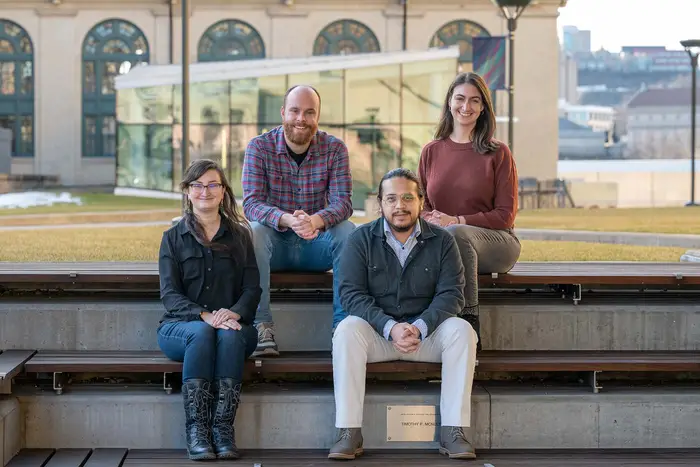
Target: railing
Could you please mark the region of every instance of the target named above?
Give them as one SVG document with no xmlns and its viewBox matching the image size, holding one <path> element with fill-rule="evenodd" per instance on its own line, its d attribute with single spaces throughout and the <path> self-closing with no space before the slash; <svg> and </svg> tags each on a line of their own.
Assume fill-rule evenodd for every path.
<svg viewBox="0 0 700 467">
<path fill-rule="evenodd" d="M 542 180 L 538 180 L 535 178 L 521 178 L 519 181 L 519 209 L 564 208 L 570 208 L 575 207 L 575 203 L 568 190 L 565 180 L 560 179 Z"/>
</svg>

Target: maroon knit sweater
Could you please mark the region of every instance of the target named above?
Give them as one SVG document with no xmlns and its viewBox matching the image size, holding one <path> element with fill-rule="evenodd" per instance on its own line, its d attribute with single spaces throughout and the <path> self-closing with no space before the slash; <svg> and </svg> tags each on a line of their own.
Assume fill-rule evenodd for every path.
<svg viewBox="0 0 700 467">
<path fill-rule="evenodd" d="M 502 143 L 497 151 L 487 154 L 479 154 L 473 148 L 471 143 L 458 143 L 448 139 L 431 141 L 423 148 L 419 164 L 419 176 L 426 196 L 424 214 L 434 209 L 451 216 L 464 216 L 466 224 L 491 229 L 508 229 L 513 227 L 517 211 L 518 199 L 518 180 L 516 166 L 510 151 L 506 144 Z"/>
</svg>

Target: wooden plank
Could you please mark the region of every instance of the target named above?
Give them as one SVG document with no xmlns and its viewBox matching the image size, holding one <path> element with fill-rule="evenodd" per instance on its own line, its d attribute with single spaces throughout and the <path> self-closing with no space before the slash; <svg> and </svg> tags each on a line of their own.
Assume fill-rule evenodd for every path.
<svg viewBox="0 0 700 467">
<path fill-rule="evenodd" d="M 700 352 L 696 351 L 482 351 L 478 356 L 478 372 L 507 372 L 552 371 L 556 372 L 577 371 L 700 371 Z M 170 360 L 158 351 L 105 351 L 99 352 L 81 351 L 47 352 L 36 353 L 25 365 L 26 372 L 81 372 L 92 373 L 127 372 L 180 372 L 183 364 Z M 246 370 L 263 374 L 282 373 L 332 373 L 332 359 L 329 352 L 284 352 L 278 357 L 257 358 L 246 361 Z M 440 363 L 390 361 L 368 364 L 367 373 L 431 373 L 440 371 Z"/>
<path fill-rule="evenodd" d="M 111 448 L 99 448 L 94 450 L 83 467 L 120 467 L 127 454 L 127 449 Z"/>
<path fill-rule="evenodd" d="M 668 466 L 687 467 L 700 465 L 700 451 L 696 449 L 680 450 L 676 449 L 644 450 L 611 450 L 599 449 L 581 450 L 577 449 L 565 450 L 529 450 L 477 450 L 477 458 L 475 462 L 479 465 L 493 465 L 497 467 L 585 467 L 597 467 Z M 267 449 L 269 450 L 242 450 L 240 463 L 248 465 L 260 464 L 265 467 L 280 466 L 312 467 L 323 466 L 337 466 L 339 462 L 327 459 L 328 450 Z M 440 467 L 454 466 L 456 462 L 438 454 L 437 449 L 427 450 L 397 449 L 395 450 L 368 450 L 358 459 L 357 464 L 374 466 L 398 463 L 409 466 L 421 466 L 428 465 Z M 184 450 L 131 450 L 123 464 L 132 467 L 142 466 L 191 465 Z"/>
<path fill-rule="evenodd" d="M 90 457 L 91 451 L 90 449 L 58 449 L 46 465 L 46 467 L 83 467 L 88 458 Z"/>
<path fill-rule="evenodd" d="M 521 371 L 637 371 L 700 371 L 700 352 L 692 351 L 483 351 L 478 356 L 478 371 L 498 372 Z"/>
<path fill-rule="evenodd" d="M 97 373 L 120 372 L 181 372 L 183 363 L 170 360 L 160 351 L 113 351 L 93 352 L 89 351 L 55 352 L 46 351 L 36 353 L 25 365 L 25 371 L 30 372 L 93 372 Z"/>
<path fill-rule="evenodd" d="M 17 374 L 22 371 L 24 364 L 35 354 L 35 350 L 4 350 L 0 355 L 0 380 L 11 379 Z"/>
<path fill-rule="evenodd" d="M 488 275 L 479 276 L 480 285 L 502 286 L 513 285 L 544 285 L 552 283 L 595 285 L 646 285 L 669 286 L 700 285 L 700 265 L 696 263 L 616 262 L 519 262 L 508 274 L 499 274 L 495 279 Z M 128 286 L 158 288 L 158 272 L 156 263 L 140 262 L 98 263 L 0 263 L 0 285 L 11 288 L 25 284 L 32 285 L 59 286 L 63 284 L 82 284 L 88 287 L 92 285 L 102 287 L 109 285 L 120 288 Z M 330 289 L 332 285 L 332 273 L 276 272 L 271 275 L 271 288 L 317 288 Z"/>
<path fill-rule="evenodd" d="M 44 467 L 47 463 L 54 453 L 54 449 L 22 449 L 17 456 L 16 456 L 8 463 L 6 467 Z"/>
</svg>

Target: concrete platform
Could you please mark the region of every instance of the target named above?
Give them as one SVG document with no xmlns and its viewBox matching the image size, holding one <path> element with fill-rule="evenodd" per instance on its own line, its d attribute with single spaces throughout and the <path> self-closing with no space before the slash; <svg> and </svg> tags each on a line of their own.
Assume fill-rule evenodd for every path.
<svg viewBox="0 0 700 467">
<path fill-rule="evenodd" d="M 476 385 L 473 396 L 473 423 L 467 434 L 479 449 L 694 448 L 700 445 L 700 387 L 650 388 L 607 387 L 601 394 L 594 394 L 584 387 L 540 387 Z M 30 448 L 86 448 L 111 447 L 161 449 L 184 449 L 182 398 L 178 393 L 168 396 L 157 390 L 133 389 L 76 389 L 59 397 L 49 391 L 38 393 L 31 388 L 21 388 L 17 392 L 26 422 L 25 447 Z M 236 425 L 239 445 L 242 449 L 327 449 L 334 441 L 334 400 L 331 386 L 288 385 L 258 386 L 245 388 Z M 369 386 L 366 400 L 363 432 L 367 449 L 436 448 L 435 442 L 404 443 L 387 441 L 387 405 L 437 405 L 439 401 L 439 384 L 408 385 L 397 383 L 392 385 Z"/>
<path fill-rule="evenodd" d="M 700 350 L 700 301 L 698 295 L 640 294 L 627 293 L 616 296 L 584 292 L 583 301 L 575 306 L 571 300 L 551 294 L 545 298 L 511 294 L 497 298 L 483 296 L 481 306 L 483 348 L 495 350 Z M 0 302 L 0 348 L 59 350 L 157 350 L 156 329 L 163 312 L 162 304 L 156 300 L 72 300 L 61 298 L 39 302 L 28 299 L 6 300 Z M 277 326 L 277 340 L 281 351 L 325 351 L 331 348 L 331 305 L 327 301 L 310 302 L 279 302 L 274 304 L 273 311 Z"/>
<path fill-rule="evenodd" d="M 10 459 L 18 453 L 22 447 L 23 436 L 22 431 L 22 421 L 20 405 L 16 397 L 0 396 L 0 460 L 3 466 L 9 463 Z"/>
</svg>

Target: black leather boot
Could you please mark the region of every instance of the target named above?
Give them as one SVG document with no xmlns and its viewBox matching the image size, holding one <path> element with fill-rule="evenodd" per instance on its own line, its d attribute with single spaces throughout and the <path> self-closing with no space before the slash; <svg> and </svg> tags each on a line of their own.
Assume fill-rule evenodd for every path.
<svg viewBox="0 0 700 467">
<path fill-rule="evenodd" d="M 235 459 L 239 458 L 239 453 L 236 445 L 234 424 L 237 410 L 240 402 L 241 387 L 241 383 L 236 383 L 232 378 L 223 378 L 215 381 L 213 420 L 212 426 L 213 434 L 212 438 L 216 457 L 222 459 Z"/>
<path fill-rule="evenodd" d="M 191 379 L 183 383 L 182 390 L 186 419 L 185 424 L 188 455 L 191 460 L 202 460 L 217 459 L 211 445 L 210 404 L 212 398 L 211 389 L 211 385 L 208 381 L 200 379 Z"/>
<path fill-rule="evenodd" d="M 479 314 L 466 313 L 462 315 L 465 320 L 469 322 L 477 334 L 478 338 L 477 348 L 477 352 L 482 350 L 481 338 L 480 333 L 480 325 Z"/>
</svg>

